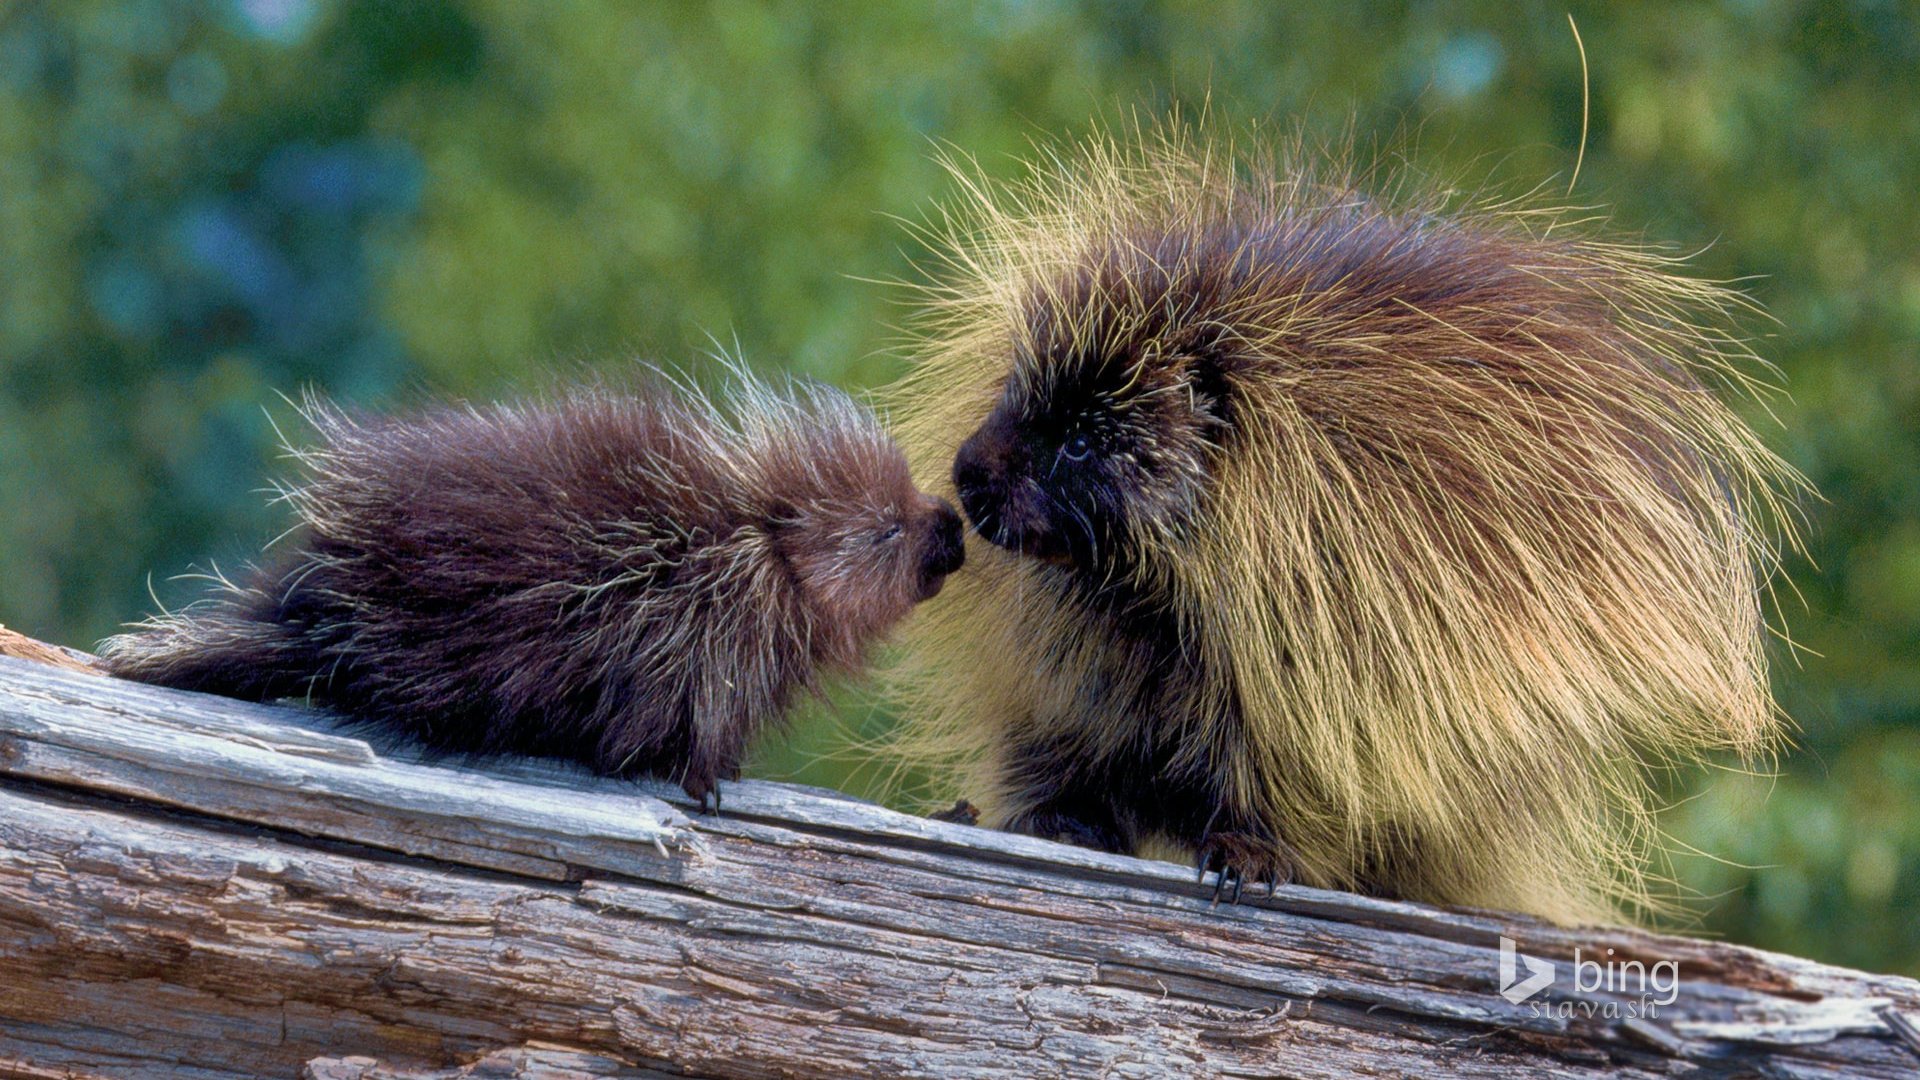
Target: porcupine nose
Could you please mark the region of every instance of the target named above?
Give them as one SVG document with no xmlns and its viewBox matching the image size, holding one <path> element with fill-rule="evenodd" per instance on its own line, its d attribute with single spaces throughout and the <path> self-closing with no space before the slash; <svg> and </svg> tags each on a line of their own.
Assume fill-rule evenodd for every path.
<svg viewBox="0 0 1920 1080">
<path fill-rule="evenodd" d="M 993 471 L 985 443 L 987 434 L 978 431 L 960 446 L 953 465 L 953 477 L 955 488 L 968 517 L 983 533 L 990 533 L 997 524 L 998 500 L 993 496 Z"/>
<path fill-rule="evenodd" d="M 964 536 L 962 519 L 952 506 L 943 500 L 931 500 L 934 518 L 921 568 L 921 599 L 930 598 L 940 590 L 947 575 L 960 568 L 965 560 Z"/>
<path fill-rule="evenodd" d="M 943 499 L 938 506 L 936 523 L 934 529 L 934 553 L 928 561 L 933 572 L 942 575 L 948 574 L 960 568 L 965 558 L 963 521 L 958 512 Z"/>
</svg>

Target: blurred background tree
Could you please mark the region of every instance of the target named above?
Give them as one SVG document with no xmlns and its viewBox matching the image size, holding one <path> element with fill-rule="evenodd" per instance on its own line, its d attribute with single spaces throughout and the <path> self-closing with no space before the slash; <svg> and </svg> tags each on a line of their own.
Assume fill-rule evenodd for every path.
<svg viewBox="0 0 1920 1080">
<path fill-rule="evenodd" d="M 932 156 L 944 141 L 1008 176 L 1031 141 L 1085 131 L 1093 117 L 1206 101 L 1221 118 L 1382 139 L 1434 174 L 1563 187 L 1580 140 L 1582 72 L 1562 7 L 1507 3 L 1318 5 L 1170 2 L 696 6 L 506 0 L 20 0 L 0 7 L 0 619 L 38 637 L 86 645 L 161 601 L 183 603 L 196 587 L 168 577 L 196 563 L 239 561 L 280 526 L 259 492 L 274 467 L 275 396 L 312 384 L 353 403 L 389 403 L 425 392 L 485 395 L 637 356 L 692 363 L 718 339 L 754 361 L 865 388 L 895 376 L 904 291 L 871 282 L 914 277 L 915 242 L 891 216 L 920 220 L 949 185 Z M 1592 122 L 1576 199 L 1606 206 L 1621 228 L 1697 250 L 1698 273 L 1744 281 L 1779 321 L 1754 326 L 1792 393 L 1762 430 L 1820 486 L 1807 559 L 1792 562 L 1783 619 L 1802 650 L 1779 649 L 1778 690 L 1801 735 L 1777 779 L 1729 775 L 1689 790 L 1669 817 L 1675 840 L 1727 858 L 1676 858 L 1680 882 L 1704 893 L 1707 931 L 1831 961 L 1920 975 L 1920 385 L 1920 30 L 1911 4 L 1734 0 L 1721 4 L 1574 4 L 1591 64 Z M 860 790 L 872 780 L 849 756 L 821 759 L 831 714 L 761 756 L 760 771 Z"/>
</svg>

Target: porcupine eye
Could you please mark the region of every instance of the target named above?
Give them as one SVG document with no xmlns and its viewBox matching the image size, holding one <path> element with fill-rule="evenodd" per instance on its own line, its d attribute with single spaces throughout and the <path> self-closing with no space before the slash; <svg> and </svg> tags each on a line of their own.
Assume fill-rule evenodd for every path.
<svg viewBox="0 0 1920 1080">
<path fill-rule="evenodd" d="M 1082 462 L 1086 460 L 1092 455 L 1093 449 L 1092 442 L 1085 433 L 1075 433 L 1060 447 L 1060 453 L 1066 460 L 1074 462 Z"/>
</svg>

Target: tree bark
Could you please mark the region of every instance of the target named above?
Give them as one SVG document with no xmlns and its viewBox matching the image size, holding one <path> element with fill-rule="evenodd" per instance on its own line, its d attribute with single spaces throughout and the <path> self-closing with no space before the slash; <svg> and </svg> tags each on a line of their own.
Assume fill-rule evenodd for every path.
<svg viewBox="0 0 1920 1080">
<path fill-rule="evenodd" d="M 310 710 L 242 704 L 0 658 L 0 1077 L 118 1076 L 380 1078 L 472 1077 L 1215 1076 L 1915 1076 L 1920 985 L 1730 945 L 1616 929 L 1560 929 L 1502 913 L 1445 910 L 1296 887 L 1216 906 L 1189 869 L 908 816 L 822 791 L 754 781 L 726 785 L 723 815 L 697 815 L 675 789 L 603 779 L 543 762 L 430 763 L 335 732 Z M 1648 1015 L 1636 986 L 1581 990 L 1571 971 L 1575 948 L 1585 960 L 1677 966 L 1677 997 Z M 1500 936 L 1557 967 L 1551 986 L 1518 1005 L 1500 994 Z"/>
</svg>

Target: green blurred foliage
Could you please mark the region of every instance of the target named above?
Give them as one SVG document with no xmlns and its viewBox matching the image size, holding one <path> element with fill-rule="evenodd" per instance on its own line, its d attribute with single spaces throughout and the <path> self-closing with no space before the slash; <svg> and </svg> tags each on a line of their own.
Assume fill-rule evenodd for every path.
<svg viewBox="0 0 1920 1080">
<path fill-rule="evenodd" d="M 1582 69 L 1562 7 L 1504 3 L 1325 5 L 1171 2 L 697 6 L 507 0 L 63 0 L 0 6 L 0 618 L 31 635 L 84 645 L 150 608 L 194 595 L 176 571 L 244 558 L 283 524 L 259 493 L 274 464 L 276 396 L 313 384 L 349 401 L 383 404 L 426 393 L 485 395 L 637 356 L 690 364 L 720 341 L 760 363 L 866 387 L 891 378 L 906 292 L 873 282 L 913 278 L 917 244 L 894 217 L 922 221 L 949 184 L 933 156 L 948 143 L 1007 176 L 1033 141 L 1085 131 L 1095 117 L 1206 105 L 1215 116 L 1396 146 L 1428 173 L 1564 189 L 1581 141 Z M 1827 499 L 1809 506 L 1811 558 L 1793 560 L 1782 619 L 1801 650 L 1779 649 L 1778 692 L 1801 733 L 1778 778 L 1719 777 L 1670 815 L 1676 840 L 1726 857 L 1677 859 L 1680 881 L 1711 896 L 1704 927 L 1737 940 L 1870 968 L 1920 973 L 1920 378 L 1920 31 L 1910 4 L 1732 2 L 1575 4 L 1591 67 L 1591 124 L 1575 200 L 1605 205 L 1621 229 L 1696 250 L 1701 274 L 1744 281 L 1779 321 L 1753 326 L 1792 394 L 1755 420 Z M 875 779 L 856 751 L 820 758 L 840 726 L 871 734 L 885 718 L 853 704 L 828 711 L 762 757 L 762 769 L 859 791 Z"/>
</svg>

